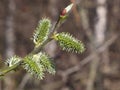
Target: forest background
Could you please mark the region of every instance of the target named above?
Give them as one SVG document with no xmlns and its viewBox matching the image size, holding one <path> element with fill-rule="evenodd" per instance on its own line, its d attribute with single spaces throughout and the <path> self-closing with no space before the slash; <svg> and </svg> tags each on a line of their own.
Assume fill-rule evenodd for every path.
<svg viewBox="0 0 120 90">
<path fill-rule="evenodd" d="M 49 17 L 54 25 L 56 22 L 62 9 L 71 3 L 75 3 L 66 21 L 58 30 L 59 32 L 63 31 L 68 32 L 80 40 L 85 44 L 86 49 L 84 53 L 80 54 L 71 53 L 67 53 L 63 51 L 57 46 L 56 42 L 53 41 L 46 45 L 45 49 L 54 60 L 56 71 L 56 75 L 50 75 L 46 73 L 44 80 L 38 80 L 32 77 L 22 69 L 16 72 L 12 72 L 4 76 L 4 78 L 0 80 L 0 90 L 120 90 L 120 43 L 119 39 L 120 31 L 120 0 L 63 0 L 0 0 L 0 68 L 4 67 L 5 60 L 9 57 L 15 55 L 15 54 L 21 57 L 23 57 L 33 50 L 34 45 L 30 39 L 40 19 L 44 17 Z"/>
</svg>

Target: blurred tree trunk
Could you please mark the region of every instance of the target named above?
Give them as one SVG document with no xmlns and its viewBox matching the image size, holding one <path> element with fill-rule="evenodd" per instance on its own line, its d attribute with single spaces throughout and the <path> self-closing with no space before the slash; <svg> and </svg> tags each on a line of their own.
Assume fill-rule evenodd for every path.
<svg viewBox="0 0 120 90">
<path fill-rule="evenodd" d="M 101 46 L 105 40 L 105 34 L 106 28 L 107 18 L 106 16 L 107 12 L 105 4 L 106 6 L 106 0 L 97 0 L 97 4 L 98 6 L 96 7 L 96 11 L 98 20 L 95 25 L 95 40 L 93 41 L 94 45 L 94 47 L 93 52 L 94 52 L 96 53 L 96 58 L 94 58 L 94 59 L 91 63 L 91 65 L 89 77 L 87 86 L 87 90 L 93 90 L 95 89 L 94 84 L 95 86 L 95 80 L 96 82 L 96 90 L 103 90 L 104 86 L 103 88 L 102 75 L 100 71 L 100 66 L 99 68 L 100 64 L 100 60 L 103 60 L 103 58 L 101 54 L 97 54 L 94 50 Z"/>
<path fill-rule="evenodd" d="M 16 9 L 15 5 L 15 1 L 13 0 L 8 0 L 8 11 L 6 19 L 6 24 L 5 37 L 6 47 L 5 54 L 6 58 L 8 58 L 14 55 L 15 51 L 14 50 L 14 43 L 15 39 L 14 30 L 14 19 L 15 7 Z M 15 83 L 14 78 L 12 74 L 8 74 L 8 76 L 6 76 L 4 80 L 5 86 L 4 90 L 15 90 Z"/>
<path fill-rule="evenodd" d="M 15 4 L 14 0 L 9 0 L 8 5 L 8 14 L 6 18 L 6 27 L 5 34 L 6 42 L 5 40 L 6 44 L 6 51 L 5 49 L 6 58 L 10 57 L 14 55 L 14 43 L 15 39 L 14 30 L 14 16 L 15 8 Z"/>
</svg>

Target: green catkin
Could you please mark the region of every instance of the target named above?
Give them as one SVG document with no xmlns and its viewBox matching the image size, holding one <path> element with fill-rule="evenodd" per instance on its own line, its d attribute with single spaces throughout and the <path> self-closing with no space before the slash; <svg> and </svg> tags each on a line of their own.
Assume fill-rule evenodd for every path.
<svg viewBox="0 0 120 90">
<path fill-rule="evenodd" d="M 54 69 L 53 65 L 50 60 L 47 54 L 46 54 L 42 52 L 37 53 L 39 54 L 31 55 L 27 56 L 24 61 L 24 66 L 23 64 L 24 69 L 25 69 L 34 76 L 39 79 L 43 79 L 45 71 L 46 72 L 48 72 L 52 74 L 55 74 L 55 67 Z"/>
<path fill-rule="evenodd" d="M 61 33 L 55 34 L 53 38 L 56 40 L 57 40 L 58 44 L 60 45 L 62 49 L 67 51 L 70 52 L 81 53 L 85 50 L 84 45 L 81 41 L 78 40 L 68 33 L 63 32 Z"/>
<path fill-rule="evenodd" d="M 41 65 L 39 63 L 38 64 L 36 60 L 34 60 L 32 55 L 30 55 L 25 58 L 23 68 L 27 70 L 27 72 L 31 74 L 37 78 L 39 79 L 43 79 L 44 75 L 43 71 L 44 71 Z"/>
<path fill-rule="evenodd" d="M 12 57 L 7 59 L 7 61 L 5 63 L 10 67 L 20 62 L 21 60 L 21 58 L 15 55 L 15 56 Z"/>
<path fill-rule="evenodd" d="M 45 18 L 41 20 L 40 21 L 37 28 L 36 29 L 33 35 L 33 41 L 36 47 L 40 46 L 41 45 L 48 39 L 48 35 L 50 31 L 51 23 L 49 19 Z"/>
</svg>

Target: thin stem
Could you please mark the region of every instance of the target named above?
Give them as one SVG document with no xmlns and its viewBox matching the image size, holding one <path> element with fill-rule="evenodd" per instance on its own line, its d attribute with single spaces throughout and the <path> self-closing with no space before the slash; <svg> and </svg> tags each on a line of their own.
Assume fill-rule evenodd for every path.
<svg viewBox="0 0 120 90">
<path fill-rule="evenodd" d="M 17 67 L 23 63 L 23 61 L 20 61 L 20 62 L 10 67 L 8 67 L 4 69 L 3 68 L 0 72 L 0 77 L 3 76 L 9 72 L 16 69 Z"/>
</svg>

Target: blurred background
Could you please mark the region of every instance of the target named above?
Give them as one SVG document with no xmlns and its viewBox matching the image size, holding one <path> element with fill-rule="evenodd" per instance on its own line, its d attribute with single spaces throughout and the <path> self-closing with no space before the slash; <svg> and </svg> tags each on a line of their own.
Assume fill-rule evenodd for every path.
<svg viewBox="0 0 120 90">
<path fill-rule="evenodd" d="M 7 58 L 11 56 L 16 55 L 23 57 L 32 51 L 34 47 L 34 45 L 30 39 L 34 30 L 36 27 L 40 19 L 44 17 L 49 17 L 54 25 L 58 18 L 61 11 L 64 8 L 72 2 L 75 4 L 68 18 L 64 24 L 58 29 L 58 33 L 63 31 L 68 32 L 80 40 L 85 44 L 86 49 L 84 53 L 80 54 L 68 53 L 60 49 L 57 45 L 55 41 L 49 43 L 45 46 L 45 50 L 53 59 L 54 57 L 54 62 L 56 70 L 56 75 L 51 75 L 46 73 L 44 80 L 38 80 L 34 78 L 25 71 L 21 69 L 15 72 L 11 72 L 4 76 L 0 81 L 0 90 L 120 90 L 120 42 L 119 38 L 120 32 L 120 0 L 0 0 L 0 68 L 5 67 L 4 63 Z"/>
</svg>

